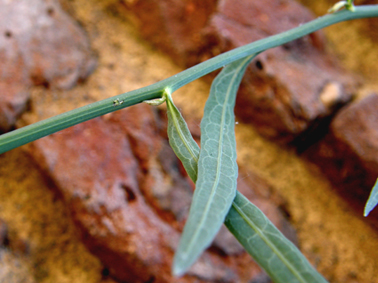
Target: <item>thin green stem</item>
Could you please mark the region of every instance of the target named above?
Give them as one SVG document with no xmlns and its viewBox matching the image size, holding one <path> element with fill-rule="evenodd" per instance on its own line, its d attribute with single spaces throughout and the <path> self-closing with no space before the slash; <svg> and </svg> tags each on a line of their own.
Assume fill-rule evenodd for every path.
<svg viewBox="0 0 378 283">
<path fill-rule="evenodd" d="M 208 60 L 171 77 L 149 86 L 84 106 L 56 116 L 19 129 L 13 131 L 0 136 L 0 154 L 40 138 L 72 126 L 102 115 L 148 100 L 159 98 L 163 95 L 165 88 L 169 87 L 172 92 L 189 83 L 232 62 L 255 53 L 259 53 L 266 50 L 286 43 L 323 28 L 339 22 L 355 19 L 373 17 L 378 17 L 378 5 L 368 5 L 364 6 L 355 7 L 355 11 L 343 10 L 333 14 L 329 14 L 290 30 L 249 44 L 235 49 Z"/>
<path fill-rule="evenodd" d="M 355 11 L 343 10 L 333 14 L 328 14 L 314 20 L 282 33 L 265 38 L 246 45 L 219 55 L 204 62 L 188 69 L 170 78 L 166 79 L 172 91 L 173 92 L 186 84 L 224 66 L 232 62 L 255 53 L 260 53 L 268 49 L 282 45 L 328 26 L 344 21 L 363 18 L 376 17 L 378 16 L 378 5 L 368 5 L 364 6 L 355 7 Z"/>
</svg>

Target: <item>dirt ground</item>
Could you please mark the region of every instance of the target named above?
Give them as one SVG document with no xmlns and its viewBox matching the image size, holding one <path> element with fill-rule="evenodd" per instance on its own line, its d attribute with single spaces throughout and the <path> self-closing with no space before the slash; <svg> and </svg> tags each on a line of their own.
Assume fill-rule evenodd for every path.
<svg viewBox="0 0 378 283">
<path fill-rule="evenodd" d="M 335 193 L 329 182 L 315 166 L 301 159 L 294 153 L 260 137 L 251 126 L 239 123 L 236 128 L 237 134 L 238 160 L 240 165 L 249 168 L 268 181 L 287 201 L 291 220 L 297 230 L 301 249 L 307 257 L 330 282 L 345 283 L 376 283 L 378 244 L 378 232 L 368 225 L 362 215 L 350 210 L 346 203 Z M 73 282 L 114 282 L 107 278 L 100 261 L 89 253 L 83 245 L 63 203 L 52 191 L 53 185 L 39 170 L 22 148 L 13 150 L 0 156 L 0 218 L 8 224 L 10 244 L 18 251 L 18 266 L 22 265 L 31 275 L 25 282 Z M 22 116 L 19 125 L 43 119 L 89 103 L 156 82 L 180 71 L 169 59 L 152 48 L 140 39 L 125 17 L 118 14 L 113 5 L 116 1 L 109 0 L 95 1 L 71 0 L 68 10 L 80 23 L 89 35 L 93 48 L 98 56 L 98 66 L 94 74 L 85 82 L 69 91 L 47 90 L 43 88 L 32 89 L 31 111 Z M 370 90 L 375 87 L 373 80 L 378 54 L 377 48 L 372 48 L 372 39 L 358 32 L 362 22 L 353 23 L 341 24 L 326 30 L 333 52 L 337 53 L 347 67 L 368 77 Z M 184 115 L 200 119 L 210 86 L 200 81 L 193 83 L 174 94 L 174 98 Z M 367 45 L 363 50 L 356 48 Z M 350 39 L 350 33 L 357 37 Z"/>
</svg>

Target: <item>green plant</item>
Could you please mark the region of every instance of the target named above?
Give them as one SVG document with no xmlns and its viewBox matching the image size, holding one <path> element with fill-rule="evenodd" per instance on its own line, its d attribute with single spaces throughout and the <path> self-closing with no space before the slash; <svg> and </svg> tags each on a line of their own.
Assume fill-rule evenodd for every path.
<svg viewBox="0 0 378 283">
<path fill-rule="evenodd" d="M 247 45 L 220 55 L 155 84 L 94 103 L 5 134 L 0 137 L 0 153 L 4 152 L 50 134 L 88 120 L 138 103 L 145 102 L 155 105 L 166 102 L 168 111 L 168 132 L 170 144 L 186 169 L 190 178 L 197 184 L 187 223 L 174 260 L 173 272 L 178 275 L 183 274 L 211 242 L 223 222 L 253 257 L 267 272 L 275 282 L 327 282 L 324 278 L 315 270 L 295 246 L 282 235 L 258 208 L 236 191 L 237 167 L 233 109 L 237 90 L 247 65 L 256 55 L 270 48 L 278 46 L 335 23 L 353 19 L 378 16 L 378 5 L 354 7 L 351 0 L 338 2 L 331 10 L 335 14 L 330 14 L 288 31 Z M 193 140 L 182 116 L 174 104 L 171 96 L 174 91 L 196 79 L 224 66 L 212 85 L 210 95 L 205 107 L 204 117 L 201 124 L 201 150 Z M 347 8 L 339 11 L 343 7 Z"/>
<path fill-rule="evenodd" d="M 365 218 L 376 206 L 378 203 L 378 179 L 373 187 L 367 202 L 365 206 L 364 213 Z"/>
</svg>

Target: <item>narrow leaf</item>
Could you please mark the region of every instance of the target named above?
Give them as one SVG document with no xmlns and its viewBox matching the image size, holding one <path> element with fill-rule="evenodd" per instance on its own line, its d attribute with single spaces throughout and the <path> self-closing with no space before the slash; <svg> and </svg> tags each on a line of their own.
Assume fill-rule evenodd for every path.
<svg viewBox="0 0 378 283">
<path fill-rule="evenodd" d="M 241 194 L 238 191 L 226 219 L 225 224 L 247 251 L 255 260 L 271 277 L 276 282 L 326 282 L 322 276 L 311 266 L 307 260 L 295 246 L 281 234 L 256 206 L 251 203 Z M 183 153 L 192 147 L 192 151 L 196 153 L 194 160 L 198 160 L 200 150 L 197 144 L 191 136 L 187 135 L 185 139 L 177 133 L 180 131 L 184 132 L 187 127 L 185 120 L 182 117 L 177 108 L 174 109 L 179 115 L 168 115 L 168 119 L 176 118 L 181 121 L 175 124 L 182 128 L 182 130 L 169 131 L 169 135 L 171 146 L 175 148 L 179 148 L 183 156 L 191 156 L 190 152 Z M 302 276 L 306 281 L 297 281 L 297 275 Z M 254 237 L 261 240 L 252 240 Z M 195 183 L 196 178 L 191 177 Z M 173 124 L 173 120 L 168 122 Z M 310 280 L 315 277 L 315 281 Z M 169 112 L 172 108 L 168 107 Z M 295 264 L 291 263 L 292 259 Z M 307 270 L 307 273 L 302 271 Z"/>
<path fill-rule="evenodd" d="M 174 104 L 171 97 L 170 93 L 166 91 L 166 98 L 168 118 L 168 132 L 169 142 L 172 148 L 177 156 L 181 161 L 190 178 L 196 183 L 197 177 L 197 167 L 199 155 L 200 150 L 199 147 L 192 137 L 186 123 L 181 114 Z"/>
<path fill-rule="evenodd" d="M 198 164 L 198 177 L 188 218 L 174 259 L 173 274 L 182 275 L 197 259 L 200 255 L 210 244 L 223 223 L 226 215 L 229 210 L 236 193 L 236 183 L 238 172 L 236 161 L 236 148 L 234 128 L 235 121 L 233 112 L 236 94 L 245 69 L 254 56 L 249 56 L 228 65 L 221 71 L 212 84 L 210 94 L 205 106 L 204 115 L 201 124 L 201 149 Z"/>
<path fill-rule="evenodd" d="M 371 192 L 365 207 L 364 211 L 364 215 L 365 217 L 377 206 L 378 202 L 378 178 Z"/>
<path fill-rule="evenodd" d="M 327 282 L 311 265 L 301 253 L 270 221 L 261 210 L 260 210 L 241 194 L 237 193 L 230 210 L 226 218 L 225 223 L 227 227 L 255 260 L 268 274 L 274 282 L 285 283 L 289 282 L 292 283 L 314 283 Z"/>
</svg>

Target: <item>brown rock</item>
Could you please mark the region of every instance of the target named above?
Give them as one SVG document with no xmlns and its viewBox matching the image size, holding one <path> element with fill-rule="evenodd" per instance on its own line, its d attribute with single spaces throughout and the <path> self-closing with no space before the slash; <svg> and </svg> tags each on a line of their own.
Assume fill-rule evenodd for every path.
<svg viewBox="0 0 378 283">
<path fill-rule="evenodd" d="M 0 131 L 6 131 L 10 129 L 12 125 L 14 125 L 18 116 L 26 109 L 26 103 L 29 98 L 29 93 L 27 88 L 30 83 L 28 80 L 26 72 L 24 69 L 24 63 L 22 57 L 17 52 L 17 46 L 12 45 L 12 52 L 7 52 L 2 49 L 0 44 L 0 62 L 2 62 L 0 66 Z M 0 43 L 1 45 L 1 38 Z"/>
<path fill-rule="evenodd" d="M 90 50 L 89 42 L 85 34 L 79 27 L 61 8 L 57 1 L 46 1 L 42 0 L 34 1 L 20 0 L 22 1 L 0 1 L 0 111 L 0 130 L 8 131 L 14 123 L 16 119 L 25 109 L 29 95 L 28 88 L 32 85 L 41 85 L 62 88 L 69 88 L 75 85 L 77 81 L 85 79 L 94 68 L 95 62 Z"/>
<path fill-rule="evenodd" d="M 134 22 L 139 28 L 143 36 L 171 56 L 180 66 L 187 66 L 189 61 L 197 62 L 198 58 L 198 52 L 203 48 L 207 48 L 206 43 L 201 35 L 203 29 L 206 25 L 211 14 L 215 11 L 217 0 L 175 0 L 171 1 L 139 0 L 128 1 L 124 0 L 122 4 L 134 13 L 135 17 L 133 18 Z"/>
<path fill-rule="evenodd" d="M 92 120 L 35 142 L 33 153 L 36 159 L 53 177 L 71 210 L 74 218 L 82 230 L 85 243 L 94 254 L 100 257 L 104 264 L 116 278 L 129 282 L 145 282 L 151 280 L 155 282 L 175 282 L 170 273 L 173 253 L 178 242 L 179 234 L 164 218 L 164 211 L 161 218 L 157 207 L 148 203 L 151 196 L 144 196 L 139 188 L 149 185 L 149 190 L 156 194 L 156 188 L 169 189 L 171 181 L 161 170 L 160 164 L 156 163 L 154 151 L 158 148 L 162 141 L 156 138 L 156 134 L 141 139 L 141 143 L 146 145 L 148 168 L 144 167 L 142 159 L 140 168 L 124 129 L 126 127 L 138 128 L 141 126 L 128 124 L 141 121 L 136 116 L 130 118 L 128 110 L 135 113 L 133 107 L 102 119 Z M 234 282 L 238 277 L 234 270 L 227 266 L 218 256 L 207 253 L 180 282 L 191 282 L 195 278 L 205 281 L 221 280 L 227 282 Z M 151 116 L 150 107 L 141 104 L 136 111 L 147 116 Z M 248 272 L 249 277 L 258 272 L 258 267 L 254 266 Z M 116 124 L 119 119 L 123 124 Z M 135 154 L 144 154 L 140 151 Z"/>
<path fill-rule="evenodd" d="M 99 257 L 115 278 L 129 282 L 143 282 L 155 280 L 154 282 L 191 282 L 198 280 L 205 282 L 246 282 L 260 274 L 261 270 L 226 232 L 221 233 L 219 237 L 227 240 L 229 247 L 218 238 L 210 251 L 206 252 L 184 277 L 178 279 L 171 277 L 171 267 L 173 255 L 186 217 L 193 189 L 193 185 L 180 169 L 181 165 L 158 128 L 158 117 L 151 107 L 146 105 L 137 105 L 101 118 L 92 120 L 39 140 L 32 147 L 30 152 L 38 162 L 53 179 L 71 211 L 74 219 L 82 231 L 84 242 L 92 252 Z M 266 207 L 262 208 L 275 219 L 275 223 L 284 227 L 288 226 L 276 206 L 268 203 L 269 191 L 266 186 L 261 189 L 266 193 L 263 199 L 258 193 L 251 193 L 247 184 L 240 188 Z M 255 178 L 254 185 L 264 183 Z M 224 255 L 233 255 L 232 260 Z"/>
<path fill-rule="evenodd" d="M 65 88 L 71 88 L 78 80 L 86 78 L 93 69 L 95 62 L 91 54 L 89 42 L 85 34 L 79 27 L 61 8 L 57 1 L 50 1 L 40 0 L 32 2 L 25 0 L 15 2 L 10 1 L 1 3 L 0 16 L 1 21 L 0 25 L 2 32 L 0 39 L 0 45 L 6 52 L 10 52 L 11 46 L 16 45 L 24 62 L 24 67 L 35 84 L 47 84 L 54 87 Z"/>
<path fill-rule="evenodd" d="M 336 186 L 335 186 L 341 193 L 358 211 L 362 216 L 362 210 L 365 203 L 378 175 L 378 116 L 377 112 L 378 106 L 378 95 L 372 94 L 343 108 L 335 117 L 331 123 L 329 132 L 325 138 L 307 151 L 306 156 L 319 165 L 323 171 Z M 376 211 L 372 213 L 378 215 Z"/>
<path fill-rule="evenodd" d="M 7 227 L 5 223 L 1 218 L 0 221 L 0 246 L 6 245 L 8 235 L 7 237 L 7 229 L 8 231 Z"/>
<path fill-rule="evenodd" d="M 253 123 L 262 135 L 284 142 L 291 141 L 332 113 L 341 105 L 350 100 L 356 84 L 351 75 L 340 69 L 334 59 L 325 52 L 325 43 L 323 33 L 317 32 L 293 42 L 264 52 L 253 61 L 247 71 L 237 99 L 236 112 L 240 119 Z M 222 0 L 216 2 L 216 8 L 213 8 L 215 1 L 211 1 L 208 10 L 201 9 L 199 4 L 194 1 L 155 1 L 136 1 L 131 1 L 128 7 L 137 17 L 142 35 L 168 53 L 175 61 L 184 66 L 190 66 L 226 51 L 289 29 L 314 19 L 310 12 L 295 1 L 270 1 L 269 3 L 243 0 L 239 1 Z M 186 5 L 196 7 L 195 15 L 182 16 Z M 200 17 L 198 23 L 191 28 L 192 17 Z M 152 15 L 144 6 L 148 2 L 153 11 Z M 171 21 L 172 15 L 181 15 L 175 21 Z M 163 9 L 168 4 L 170 9 Z"/>
</svg>

